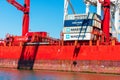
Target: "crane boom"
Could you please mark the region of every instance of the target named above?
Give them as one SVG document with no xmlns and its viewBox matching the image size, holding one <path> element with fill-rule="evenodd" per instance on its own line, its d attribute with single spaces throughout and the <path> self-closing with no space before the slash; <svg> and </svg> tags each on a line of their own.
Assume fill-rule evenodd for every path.
<svg viewBox="0 0 120 80">
<path fill-rule="evenodd" d="M 25 36 L 26 32 L 27 34 L 29 30 L 29 16 L 30 8 L 29 10 L 30 6 L 30 0 L 24 0 L 24 6 L 23 6 L 20 4 L 15 0 L 7 0 L 8 2 L 14 6 L 19 10 L 21 10 L 24 14 L 23 18 L 22 31 L 22 36 Z"/>
<path fill-rule="evenodd" d="M 24 12 L 25 11 L 25 7 L 21 5 L 17 2 L 14 0 L 7 0 L 7 1 L 17 8 L 19 10 L 23 11 Z"/>
</svg>

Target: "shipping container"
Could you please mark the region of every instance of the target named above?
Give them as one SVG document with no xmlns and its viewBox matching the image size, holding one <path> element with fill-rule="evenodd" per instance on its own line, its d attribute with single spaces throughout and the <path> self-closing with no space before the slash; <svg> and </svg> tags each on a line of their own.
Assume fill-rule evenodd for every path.
<svg viewBox="0 0 120 80">
<path fill-rule="evenodd" d="M 64 22 L 64 27 L 75 27 L 78 26 L 76 27 L 80 26 L 78 27 L 83 26 L 93 26 L 98 28 L 101 29 L 101 17 L 98 15 L 94 13 L 89 13 L 87 14 L 77 14 L 67 15 Z"/>
<path fill-rule="evenodd" d="M 95 20 L 93 20 L 93 26 L 98 28 L 101 29 L 101 21 Z"/>
<path fill-rule="evenodd" d="M 89 26 L 93 27 L 93 26 L 98 28 L 101 29 L 101 21 L 100 21 L 93 19 L 81 19 L 79 20 L 65 20 L 64 23 L 64 27 L 78 27 Z"/>
<path fill-rule="evenodd" d="M 101 21 L 101 17 L 95 13 L 89 13 L 87 14 L 74 14 L 66 15 L 65 20 L 73 20 L 86 19 L 95 19 L 99 21 Z"/>
<path fill-rule="evenodd" d="M 65 20 L 76 20 L 83 19 L 87 19 L 88 14 L 70 14 L 72 15 L 67 15 L 65 18 Z"/>
<path fill-rule="evenodd" d="M 92 32 L 93 28 L 94 27 L 88 26 L 81 26 L 79 27 L 64 27 L 63 29 L 63 33 L 82 33 L 80 32 L 84 33 L 88 32 L 86 33 L 91 32 Z"/>
<path fill-rule="evenodd" d="M 91 39 L 91 35 L 93 34 L 90 33 L 78 33 L 74 34 L 64 34 L 64 41 L 66 41 L 71 40 L 69 41 L 74 40 L 90 40 Z"/>
<path fill-rule="evenodd" d="M 68 27 L 79 26 L 92 26 L 93 24 L 93 19 L 80 19 L 78 20 L 65 20 L 64 23 L 64 27 Z"/>
</svg>

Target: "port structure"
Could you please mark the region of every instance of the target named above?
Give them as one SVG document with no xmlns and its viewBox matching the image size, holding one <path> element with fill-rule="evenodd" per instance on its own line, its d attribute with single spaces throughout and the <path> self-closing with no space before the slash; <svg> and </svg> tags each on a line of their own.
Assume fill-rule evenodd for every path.
<svg viewBox="0 0 120 80">
<path fill-rule="evenodd" d="M 120 27 L 120 14 L 119 16 L 120 12 L 120 1 L 118 0 L 84 0 L 84 1 L 86 4 L 86 14 L 89 13 L 90 13 L 90 5 L 93 5 L 97 7 L 97 14 L 103 17 L 104 18 L 102 23 L 103 27 L 102 25 L 103 30 L 102 30 L 104 34 L 107 38 L 107 43 L 109 40 L 109 38 L 112 34 L 112 37 L 115 37 L 118 41 L 119 39 L 120 29 L 119 31 Z M 74 15 L 75 13 L 75 11 L 73 7 L 71 2 L 69 1 L 71 0 L 64 0 L 64 19 L 65 21 L 65 16 L 68 15 L 69 15 L 68 12 L 68 8 L 69 8 L 68 6 L 69 4 L 72 11 Z M 104 13 L 105 15 L 106 11 L 107 7 L 104 6 L 107 5 L 103 3 L 105 2 L 109 3 L 110 8 L 108 9 L 110 9 L 107 13 L 108 16 L 106 18 L 106 15 L 102 16 L 104 15 L 102 14 Z M 106 23 L 108 23 L 109 22 L 109 24 L 106 25 Z M 108 19 L 108 17 L 109 15 L 109 19 Z M 111 21 L 107 21 L 109 20 L 110 20 Z"/>
<path fill-rule="evenodd" d="M 100 26 L 95 25 L 94 27 L 94 23 L 91 22 L 95 22 L 99 24 L 101 23 L 100 17 L 99 19 L 98 16 L 98 15 L 89 13 L 89 4 L 85 5 L 87 6 L 86 9 L 86 13 L 84 14 L 79 14 L 75 12 L 74 7 L 72 4 L 71 0 L 64 0 L 64 24 L 63 22 L 64 26 L 63 32 L 64 36 L 63 35 L 65 44 L 70 43 L 75 43 L 75 45 L 78 44 L 82 44 L 86 43 L 84 44 L 89 44 L 89 41 L 94 39 L 90 39 L 90 36 L 92 36 L 91 34 L 93 30 L 95 32 L 95 36 L 97 35 L 98 37 L 100 32 L 101 26 L 99 25 Z M 69 14 L 68 9 L 70 5 L 71 11 L 72 9 L 73 14 Z M 96 16 L 97 17 L 96 19 L 92 19 Z M 91 17 L 92 16 L 94 17 Z"/>
<path fill-rule="evenodd" d="M 120 32 L 120 14 L 119 16 L 120 12 L 120 0 L 110 0 L 110 28 L 109 26 L 110 31 L 108 31 L 112 34 L 114 34 L 112 35 L 118 39 Z M 103 5 L 98 1 L 106 1 L 104 0 L 84 0 L 84 1 L 86 4 L 86 11 L 89 12 L 89 6 L 92 5 L 96 6 L 97 8 L 97 13 L 98 15 L 102 15 Z"/>
</svg>

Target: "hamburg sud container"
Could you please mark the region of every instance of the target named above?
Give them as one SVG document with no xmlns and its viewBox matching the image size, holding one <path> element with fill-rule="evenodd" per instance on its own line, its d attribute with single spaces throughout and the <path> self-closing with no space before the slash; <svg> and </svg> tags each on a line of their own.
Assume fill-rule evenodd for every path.
<svg viewBox="0 0 120 80">
<path fill-rule="evenodd" d="M 67 15 L 64 22 L 64 26 L 63 30 L 64 36 L 64 40 L 90 40 L 91 38 L 91 34 L 92 36 L 91 32 L 93 31 L 94 27 L 100 30 L 101 28 L 101 20 L 100 16 L 96 15 L 98 14 L 93 13 L 90 13 L 86 14 L 77 14 Z"/>
</svg>

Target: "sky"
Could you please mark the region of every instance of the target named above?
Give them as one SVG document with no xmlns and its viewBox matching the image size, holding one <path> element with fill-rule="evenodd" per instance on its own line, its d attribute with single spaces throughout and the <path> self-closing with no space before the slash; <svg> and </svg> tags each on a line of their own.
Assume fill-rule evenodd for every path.
<svg viewBox="0 0 120 80">
<path fill-rule="evenodd" d="M 33 32 L 40 31 L 44 31 L 48 32 L 50 36 L 56 38 L 60 38 L 60 32 L 62 31 L 63 27 L 63 22 L 64 6 L 64 0 L 31 0 L 30 7 L 30 23 L 29 30 Z M 12 35 L 16 35 L 21 36 L 22 28 L 22 24 L 23 12 L 22 12 L 18 10 L 13 6 L 10 4 L 5 0 L 0 0 L 0 38 L 5 38 L 5 35 L 8 33 Z M 85 5 L 83 1 L 85 0 L 71 0 L 71 2 L 74 8 L 76 13 L 81 14 L 81 13 L 85 13 Z M 95 12 L 96 10 L 96 8 L 92 6 L 91 6 L 90 10 L 91 12 Z M 15 0 L 18 2 L 23 5 L 24 4 L 24 0 Z M 71 14 L 71 10 L 69 7 L 69 14 Z"/>
</svg>

